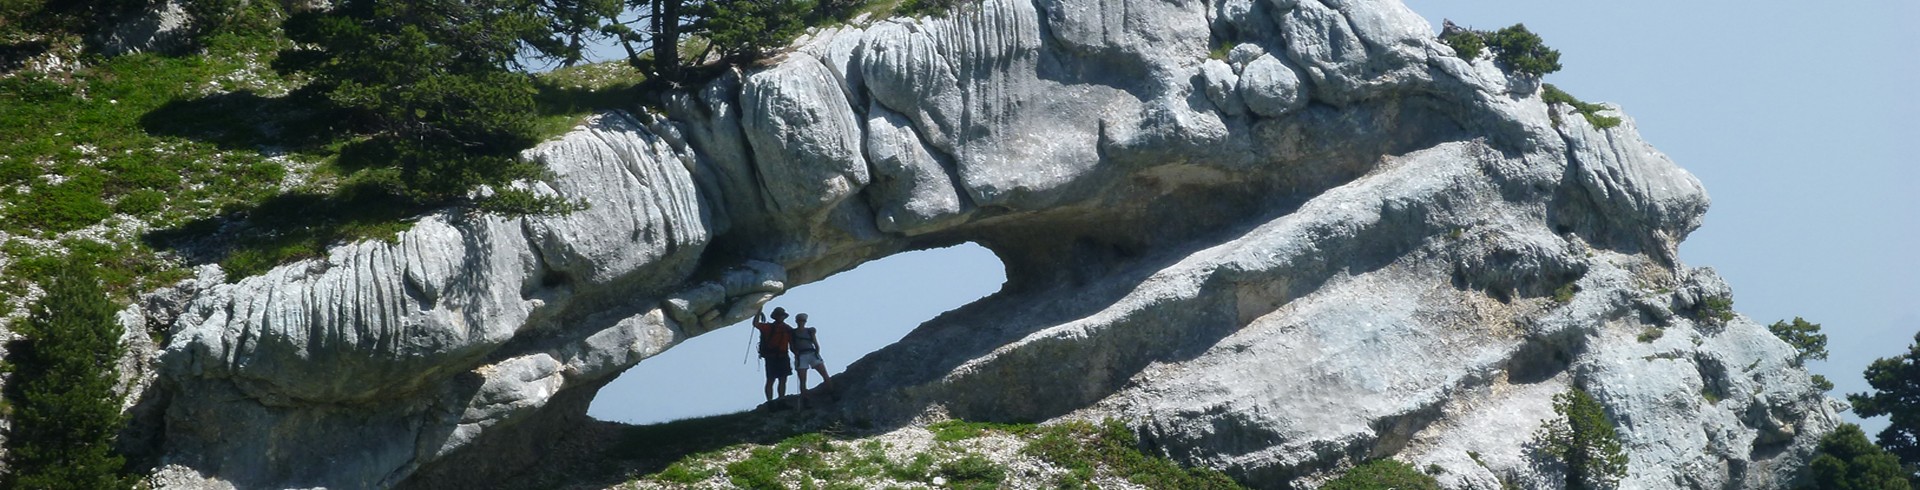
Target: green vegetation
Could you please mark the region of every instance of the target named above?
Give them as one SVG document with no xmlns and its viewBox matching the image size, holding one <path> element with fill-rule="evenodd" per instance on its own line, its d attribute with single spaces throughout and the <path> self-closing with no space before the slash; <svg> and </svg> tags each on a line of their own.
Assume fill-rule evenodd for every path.
<svg viewBox="0 0 1920 490">
<path fill-rule="evenodd" d="M 1895 456 L 1869 443 L 1860 427 L 1850 423 L 1841 425 L 1820 440 L 1814 459 L 1809 463 L 1810 483 L 1799 488 L 1829 490 L 1905 490 L 1910 488 L 1910 474 Z"/>
<path fill-rule="evenodd" d="M 375 0 L 346 0 L 329 10 L 304 12 L 290 17 L 284 25 L 287 37 L 298 44 L 281 51 L 273 67 L 284 76 L 308 78 L 305 89 L 324 102 L 321 109 L 348 123 L 351 136 L 339 154 L 341 168 L 353 169 L 361 180 L 419 204 L 436 204 L 459 198 L 480 185 L 500 186 L 511 180 L 538 176 L 538 168 L 515 155 L 536 142 L 534 96 L 537 92 L 530 74 L 512 71 L 521 45 L 558 50 L 544 55 L 556 57 L 577 56 L 542 40 L 555 34 L 533 1 L 520 0 L 437 0 L 418 2 L 383 2 Z"/>
<path fill-rule="evenodd" d="M 952 442 L 980 437 L 991 431 L 1018 434 L 1025 434 L 1035 430 L 1035 426 L 1031 424 L 1010 424 L 956 420 L 947 420 L 930 424 L 927 428 L 934 433 L 934 440 L 938 442 Z"/>
<path fill-rule="evenodd" d="M 1478 58 L 1486 46 L 1484 37 L 1484 33 L 1468 30 L 1461 30 L 1443 35 L 1440 39 L 1444 43 L 1453 48 L 1459 57 L 1466 60 L 1472 60 Z"/>
<path fill-rule="evenodd" d="M 6 475 L 8 488 L 55 489 L 98 489 L 131 488 L 129 479 L 120 474 L 125 460 L 113 451 L 114 441 L 124 422 L 120 412 L 121 397 L 113 390 L 118 377 L 115 371 L 122 349 L 119 343 L 121 328 L 114 320 L 115 306 L 108 300 L 90 266 L 72 260 L 56 270 L 45 296 L 33 306 L 22 333 L 28 338 L 12 356 L 14 376 L 6 396 L 11 400 L 13 425 L 8 438 L 7 466 L 14 471 Z"/>
<path fill-rule="evenodd" d="M 1579 289 L 1574 283 L 1568 282 L 1555 289 L 1551 298 L 1554 302 L 1562 304 L 1570 303 L 1576 293 Z"/>
<path fill-rule="evenodd" d="M 1664 329 L 1650 326 L 1643 329 L 1643 330 L 1638 337 L 1638 341 L 1642 343 L 1650 343 L 1663 337 L 1664 333 Z"/>
<path fill-rule="evenodd" d="M 1238 46 L 1238 42 L 1228 41 L 1224 41 L 1213 47 L 1209 52 L 1209 58 L 1215 60 L 1219 60 L 1223 61 L 1227 60 L 1231 52 Z"/>
<path fill-rule="evenodd" d="M 1587 391 L 1577 388 L 1573 388 L 1554 397 L 1554 410 L 1557 417 L 1543 425 L 1534 435 L 1534 441 L 1544 453 L 1566 463 L 1567 471 L 1566 480 L 1569 488 L 1610 488 L 1625 474 L 1628 462 L 1613 424 L 1607 419 L 1604 409 Z"/>
<path fill-rule="evenodd" d="M 1549 104 L 1563 104 L 1571 106 L 1587 120 L 1589 124 L 1598 129 L 1608 129 L 1618 126 L 1623 120 L 1617 117 L 1599 115 L 1599 111 L 1608 110 L 1604 106 L 1581 101 L 1552 84 L 1544 84 L 1542 99 Z M 1555 128 L 1562 124 L 1557 112 L 1548 111 Z"/>
<path fill-rule="evenodd" d="M 156 250 L 194 248 L 193 258 L 218 261 L 234 280 L 289 261 L 312 257 L 343 241 L 392 236 L 408 227 L 408 220 L 434 207 L 466 204 L 483 211 L 512 215 L 570 212 L 586 206 L 500 186 L 516 178 L 543 178 L 542 170 L 515 157 L 530 144 L 573 127 L 587 112 L 632 107 L 650 99 L 647 92 L 718 71 L 683 72 L 678 67 L 708 63 L 705 51 L 691 60 L 678 56 L 679 45 L 700 46 L 727 62 L 747 63 L 785 44 L 805 26 L 843 19 L 864 5 L 856 0 L 725 0 L 687 3 L 683 0 L 438 0 L 419 2 L 348 0 L 289 16 L 282 3 L 214 0 L 187 3 L 194 20 L 190 56 L 144 53 L 106 58 L 82 48 L 80 39 L 147 5 L 143 0 L 17 0 L 0 7 L 0 97 L 12 102 L 0 106 L 0 231 L 32 240 L 11 246 L 15 259 L 61 258 L 74 252 L 54 244 L 75 230 L 140 222 L 155 232 L 136 240 L 120 235 L 110 247 L 130 256 L 108 261 L 135 269 L 160 272 L 132 287 L 143 289 L 183 275 L 155 257 Z M 651 47 L 625 62 L 576 67 L 587 42 L 609 37 Z M 14 268 L 0 272 L 0 293 L 16 297 L 48 278 Z M 549 74 L 531 75 L 519 64 L 527 53 L 565 65 Z M 28 70 L 23 61 L 49 52 L 79 63 Z M 636 24 L 686 42 L 655 43 L 626 26 Z M 676 76 L 651 84 L 640 66 Z M 486 199 L 467 200 L 481 184 L 496 188 Z M 623 12 L 643 12 L 639 19 L 619 19 Z"/>
<path fill-rule="evenodd" d="M 1496 62 L 1518 73 L 1538 77 L 1560 70 L 1559 52 L 1546 46 L 1541 38 L 1520 23 L 1491 32 L 1462 29 L 1443 36 L 1440 40 L 1453 48 L 1460 57 L 1470 60 L 1478 57 L 1483 48 L 1492 48 Z"/>
<path fill-rule="evenodd" d="M 93 32 L 112 19 L 134 13 L 147 6 L 147 2 L 142 0 L 11 0 L 6 2 L 0 2 L 0 39 L 14 41 L 26 38 L 49 37 L 76 37 Z"/>
<path fill-rule="evenodd" d="M 1905 355 L 1876 359 L 1863 373 L 1872 391 L 1864 393 L 1849 394 L 1847 398 L 1856 414 L 1862 417 L 1889 416 L 1890 425 L 1876 435 L 1878 445 L 1897 457 L 1910 473 L 1920 466 L 1920 334 L 1916 334 Z"/>
<path fill-rule="evenodd" d="M 1093 477 L 1102 471 L 1149 488 L 1188 489 L 1230 489 L 1242 487 L 1224 474 L 1208 468 L 1182 468 L 1166 458 L 1145 455 L 1139 451 L 1137 438 L 1131 429 L 1114 420 L 1097 425 L 1080 420 L 1041 427 L 1022 452 L 1042 459 L 1069 470 L 1058 483 L 1063 488 L 1089 488 Z"/>
<path fill-rule="evenodd" d="M 656 473 L 638 478 L 663 484 L 696 485 L 717 480 L 742 488 L 879 488 L 894 486 L 922 486 L 939 482 L 943 488 L 985 489 L 1032 485 L 1036 474 L 1017 477 L 1002 463 L 977 450 L 984 445 L 1021 444 L 1020 453 L 1043 460 L 1055 469 L 1049 487 L 1092 488 L 1095 478 L 1121 478 L 1152 489 L 1242 488 L 1225 475 L 1210 469 L 1184 469 L 1169 460 L 1142 454 L 1131 431 L 1115 421 L 1102 424 L 1070 422 L 1047 426 L 951 421 L 930 424 L 934 444 L 910 452 L 877 438 L 853 443 L 817 431 L 791 436 L 771 445 L 739 444 L 713 451 L 701 452 L 672 462 Z M 647 441 L 666 434 L 725 428 L 719 424 L 751 423 L 749 419 L 722 417 L 671 423 L 648 428 Z M 999 438 L 982 444 L 979 438 Z"/>
<path fill-rule="evenodd" d="M 962 489 L 995 489 L 1006 477 L 1006 468 L 977 454 L 968 454 L 958 459 L 940 464 L 935 473 L 946 479 L 949 488 Z"/>
<path fill-rule="evenodd" d="M 903 16 L 916 17 L 925 16 L 944 17 L 962 5 L 965 0 L 902 0 L 897 8 L 896 13 Z"/>
<path fill-rule="evenodd" d="M 757 59 L 778 48 L 783 47 L 806 27 L 803 18 L 816 7 L 812 0 L 733 0 L 712 3 L 705 24 L 709 32 L 707 39 L 724 59 Z"/>
<path fill-rule="evenodd" d="M 1420 472 L 1407 463 L 1392 459 L 1380 459 L 1357 466 L 1341 476 L 1322 485 L 1320 490 L 1438 490 L 1440 486 L 1434 477 Z"/>
<path fill-rule="evenodd" d="M 1724 323 L 1734 318 L 1733 300 L 1730 296 L 1718 295 L 1704 298 L 1695 308 L 1693 317 L 1697 320 Z"/>
<path fill-rule="evenodd" d="M 1768 327 L 1771 333 L 1794 348 L 1797 353 L 1793 363 L 1796 367 L 1801 366 L 1808 360 L 1825 360 L 1828 355 L 1826 348 L 1828 337 L 1821 332 L 1821 325 L 1808 322 L 1802 318 L 1796 316 L 1790 324 L 1786 320 L 1777 321 Z"/>
<path fill-rule="evenodd" d="M 1527 29 L 1523 24 L 1516 24 L 1488 34 L 1484 40 L 1495 52 L 1497 61 L 1510 67 L 1519 73 L 1540 76 L 1560 70 L 1559 52 L 1546 46 L 1541 38 Z"/>
</svg>

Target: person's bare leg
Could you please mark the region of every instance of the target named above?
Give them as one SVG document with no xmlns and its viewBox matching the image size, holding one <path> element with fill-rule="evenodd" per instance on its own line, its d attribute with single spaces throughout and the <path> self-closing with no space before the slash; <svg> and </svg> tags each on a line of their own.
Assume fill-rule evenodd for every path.
<svg viewBox="0 0 1920 490">
<path fill-rule="evenodd" d="M 786 377 L 782 377 L 778 379 L 778 392 L 781 397 L 785 396 L 787 392 L 787 381 Z"/>
<path fill-rule="evenodd" d="M 765 383 L 764 391 L 765 395 L 767 401 L 771 401 L 774 397 L 773 396 L 773 392 L 775 380 L 772 378 L 768 378 Z"/>
<path fill-rule="evenodd" d="M 805 369 L 800 369 L 798 372 L 799 390 L 798 388 L 799 395 L 798 402 L 800 408 L 806 408 L 807 402 L 807 396 L 808 392 L 807 387 L 807 375 Z"/>
<path fill-rule="evenodd" d="M 820 375 L 820 383 L 816 384 L 816 388 L 823 387 L 831 380 L 823 364 L 818 364 L 813 367 Z"/>
</svg>

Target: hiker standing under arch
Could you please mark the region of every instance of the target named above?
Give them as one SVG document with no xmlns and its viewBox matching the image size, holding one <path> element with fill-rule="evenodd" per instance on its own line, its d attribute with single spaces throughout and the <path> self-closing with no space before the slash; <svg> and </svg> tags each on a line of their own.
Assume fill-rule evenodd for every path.
<svg viewBox="0 0 1920 490">
<path fill-rule="evenodd" d="M 803 312 L 794 317 L 798 325 L 794 329 L 792 336 L 791 349 L 794 354 L 793 368 L 798 375 L 801 406 L 805 407 L 807 396 L 807 371 L 810 367 L 820 373 L 820 386 L 824 387 L 830 379 L 820 355 L 816 328 L 807 326 L 808 315 Z"/>
<path fill-rule="evenodd" d="M 766 315 L 757 311 L 752 325 L 759 331 L 760 339 L 758 347 L 759 356 L 764 359 L 766 380 L 764 389 L 766 400 L 770 402 L 775 399 L 775 388 L 777 379 L 778 393 L 783 398 L 786 393 L 787 378 L 791 373 L 791 362 L 788 355 L 790 342 L 794 329 L 784 322 L 788 315 L 784 308 L 775 307 L 772 314 L 773 322 L 766 322 Z"/>
</svg>

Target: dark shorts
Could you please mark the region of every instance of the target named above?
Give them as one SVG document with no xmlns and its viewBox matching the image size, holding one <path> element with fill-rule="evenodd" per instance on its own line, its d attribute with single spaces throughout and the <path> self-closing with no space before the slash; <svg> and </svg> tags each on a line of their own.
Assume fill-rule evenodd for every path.
<svg viewBox="0 0 1920 490">
<path fill-rule="evenodd" d="M 790 357 L 784 350 L 774 355 L 766 356 L 764 360 L 766 377 L 770 379 L 784 378 L 792 374 L 792 369 Z"/>
</svg>

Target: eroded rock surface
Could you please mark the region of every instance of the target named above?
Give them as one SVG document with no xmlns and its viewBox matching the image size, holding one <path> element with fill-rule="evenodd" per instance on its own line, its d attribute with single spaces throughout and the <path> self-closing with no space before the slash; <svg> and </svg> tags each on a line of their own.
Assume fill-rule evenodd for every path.
<svg viewBox="0 0 1920 490">
<path fill-rule="evenodd" d="M 782 291 L 900 251 L 977 241 L 1008 264 L 1005 290 L 936 319 L 835 377 L 844 398 L 833 410 L 849 419 L 900 424 L 931 410 L 978 420 L 1114 417 L 1133 425 L 1154 450 L 1267 487 L 1310 486 L 1364 460 L 1389 456 L 1442 467 L 1448 488 L 1547 487 L 1562 477 L 1528 448 L 1527 434 L 1551 416 L 1552 395 L 1580 386 L 1604 404 L 1631 452 L 1627 487 L 1781 487 L 1794 479 L 1817 438 L 1838 422 L 1832 405 L 1791 362 L 1793 351 L 1747 318 L 1707 319 L 1703 299 L 1730 294 L 1711 271 L 1678 264 L 1674 247 L 1698 225 L 1709 200 L 1698 182 L 1641 140 L 1631 122 L 1606 130 L 1540 100 L 1535 79 L 1513 78 L 1487 60 L 1461 60 L 1414 14 L 1392 0 L 1218 0 L 1193 4 L 1126 0 L 987 0 L 943 18 L 895 19 L 817 32 L 771 67 L 730 75 L 666 101 L 668 116 L 605 114 L 527 154 L 555 171 L 530 189 L 592 204 L 573 215 L 511 219 L 452 210 L 426 217 L 396 240 L 357 243 L 232 284 L 203 276 L 179 311 L 148 311 L 173 326 L 154 391 L 167 394 L 158 482 L 170 487 L 465 487 L 525 467 L 611 376 L 688 338 L 741 320 Z M 1229 44 L 1226 60 L 1208 59 L 1211 48 Z"/>
</svg>

